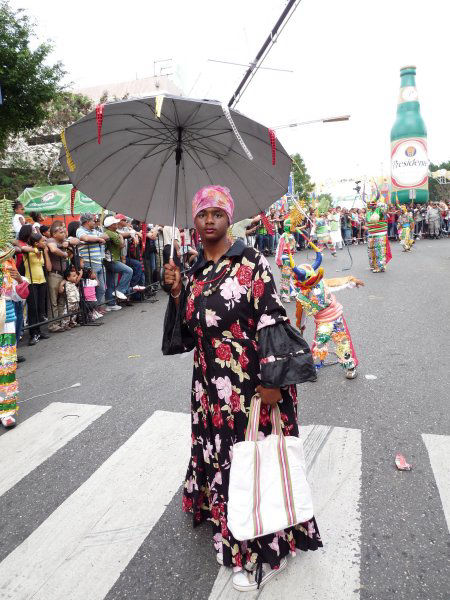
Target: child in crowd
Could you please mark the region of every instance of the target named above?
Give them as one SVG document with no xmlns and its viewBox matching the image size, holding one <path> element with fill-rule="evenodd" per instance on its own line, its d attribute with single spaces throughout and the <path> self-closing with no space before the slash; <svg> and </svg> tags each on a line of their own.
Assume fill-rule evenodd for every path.
<svg viewBox="0 0 450 600">
<path fill-rule="evenodd" d="M 65 271 L 63 280 L 60 283 L 59 290 L 59 294 L 66 294 L 67 302 L 67 311 L 70 316 L 63 320 L 63 326 L 67 329 L 79 326 L 77 322 L 77 315 L 71 313 L 78 313 L 80 302 L 80 295 L 78 285 L 82 275 L 81 271 L 78 273 L 73 267 Z"/>
<path fill-rule="evenodd" d="M 95 320 L 104 316 L 96 310 L 97 297 L 96 299 L 96 287 L 99 285 L 96 273 L 89 267 L 83 268 L 82 283 L 83 297 L 89 313 L 90 320 Z"/>
</svg>

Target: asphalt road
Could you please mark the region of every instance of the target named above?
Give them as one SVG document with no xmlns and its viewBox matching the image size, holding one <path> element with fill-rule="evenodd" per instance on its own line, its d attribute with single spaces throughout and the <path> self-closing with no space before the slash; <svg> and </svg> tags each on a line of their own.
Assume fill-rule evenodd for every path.
<svg viewBox="0 0 450 600">
<path fill-rule="evenodd" d="M 394 245 L 393 258 L 385 274 L 370 273 L 365 246 L 351 248 L 354 263 L 350 273 L 366 281 L 364 288 L 338 292 L 360 361 L 358 379 L 347 382 L 337 364 L 320 370 L 318 382 L 300 386 L 299 422 L 303 425 L 317 424 L 360 430 L 362 443 L 361 494 L 358 501 L 361 532 L 354 564 L 360 565 L 360 587 L 350 597 L 365 600 L 437 600 L 448 598 L 448 529 L 436 479 L 422 434 L 449 436 L 449 351 L 450 240 L 419 241 L 408 255 Z M 21 393 L 20 423 L 26 421 L 54 402 L 91 404 L 113 407 L 27 474 L 0 497 L 0 561 L 17 548 L 117 450 L 157 410 L 188 414 L 192 357 L 162 357 L 160 350 L 162 324 L 166 300 L 161 292 L 159 302 L 139 304 L 105 316 L 105 325 L 56 334 L 32 348 L 20 348 L 27 361 L 18 368 Z M 218 573 L 207 524 L 193 531 L 190 519 L 181 513 L 179 489 L 139 548 L 106 596 L 107 600 L 208 599 Z M 334 259 L 326 254 L 324 262 L 327 277 L 339 276 L 336 270 L 349 267 L 350 256 L 345 249 Z M 413 466 L 412 472 L 398 472 L 394 465 L 395 454 L 401 451 Z M 0 442 L 4 443 L 2 459 L 9 461 L 7 439 L 10 432 L 1 432 Z M 0 584 L 0 598 L 16 600 L 27 597 L 13 591 L 3 595 Z M 336 574 L 336 591 L 346 576 L 345 572 Z M 309 321 L 305 338 L 311 342 L 312 326 Z M 306 262 L 306 252 L 296 255 L 297 262 Z M 347 519 L 345 505 L 337 521 Z M 79 386 L 48 394 L 79 382 Z M 294 302 L 287 308 L 293 319 Z M 46 547 L 40 548 L 45 562 Z"/>
</svg>

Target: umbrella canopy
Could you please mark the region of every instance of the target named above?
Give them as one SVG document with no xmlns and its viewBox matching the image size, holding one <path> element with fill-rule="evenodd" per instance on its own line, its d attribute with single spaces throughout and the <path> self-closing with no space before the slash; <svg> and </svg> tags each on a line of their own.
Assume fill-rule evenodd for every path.
<svg viewBox="0 0 450 600">
<path fill-rule="evenodd" d="M 252 216 L 266 209 L 287 191 L 291 162 L 290 158 L 280 143 L 276 141 L 275 166 L 273 162 L 273 145 L 267 128 L 235 111 L 228 111 L 217 101 L 203 101 L 164 95 L 107 104 L 65 129 L 60 160 L 74 185 L 103 207 L 121 212 L 140 220 L 163 224 L 171 224 L 174 218 L 179 225 L 192 226 L 191 201 L 198 188 L 211 184 L 223 185 L 229 188 L 235 200 L 235 221 Z"/>
<path fill-rule="evenodd" d="M 26 188 L 17 199 L 24 205 L 26 215 L 33 211 L 46 215 L 71 215 L 71 191 L 73 186 L 69 184 L 66 185 L 46 186 L 41 186 L 30 188 Z M 78 214 L 86 212 L 97 213 L 101 213 L 101 207 L 84 194 L 77 190 L 74 201 L 74 214 Z"/>
</svg>

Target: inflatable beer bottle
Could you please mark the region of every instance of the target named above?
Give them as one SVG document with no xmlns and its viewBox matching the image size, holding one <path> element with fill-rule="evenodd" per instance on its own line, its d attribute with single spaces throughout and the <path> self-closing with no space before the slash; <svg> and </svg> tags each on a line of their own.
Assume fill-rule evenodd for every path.
<svg viewBox="0 0 450 600">
<path fill-rule="evenodd" d="M 400 70 L 401 81 L 396 120 L 391 131 L 391 163 L 392 197 L 394 201 L 397 197 L 400 204 L 410 203 L 412 197 L 414 202 L 421 203 L 428 203 L 428 172 L 429 162 L 427 152 L 427 133 L 425 124 L 420 113 L 420 107 L 415 79 L 416 71 L 416 66 L 407 66 Z"/>
</svg>

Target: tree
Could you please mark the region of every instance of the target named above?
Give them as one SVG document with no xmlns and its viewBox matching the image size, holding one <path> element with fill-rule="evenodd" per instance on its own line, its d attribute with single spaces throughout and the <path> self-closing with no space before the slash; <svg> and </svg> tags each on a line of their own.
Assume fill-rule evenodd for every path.
<svg viewBox="0 0 450 600">
<path fill-rule="evenodd" d="M 0 162 L 0 197 L 4 194 L 12 198 L 16 197 L 23 191 L 24 187 L 41 184 L 46 185 L 59 182 L 68 178 L 58 161 L 61 144 L 60 135 L 61 131 L 93 109 L 93 103 L 89 98 L 82 95 L 69 92 L 60 92 L 45 108 L 48 116 L 44 123 L 39 127 L 28 132 L 27 136 L 22 135 L 12 138 Z"/>
<path fill-rule="evenodd" d="M 441 184 L 435 179 L 429 176 L 429 197 L 430 201 L 438 201 L 436 202 L 445 201 L 450 201 L 450 184 Z M 429 167 L 430 172 L 434 172 L 443 169 L 450 171 L 450 161 L 444 162 L 438 165 L 431 163 Z"/>
<path fill-rule="evenodd" d="M 314 185 L 307 171 L 306 165 L 300 155 L 298 153 L 291 156 L 293 162 L 292 164 L 293 182 L 294 194 L 298 195 L 299 199 L 305 201 L 305 203 L 309 204 L 310 196 L 314 190 Z"/>
<path fill-rule="evenodd" d="M 48 41 L 38 45 L 36 49 L 31 50 L 30 43 L 35 34 L 35 26 L 28 16 L 24 13 L 23 9 L 13 10 L 7 0 L 0 0 L 0 82 L 3 102 L 0 106 L 0 155 L 6 150 L 10 136 L 24 133 L 41 125 L 48 116 L 49 104 L 61 89 L 60 83 L 65 73 L 60 62 L 52 65 L 45 64 L 52 50 L 52 44 Z"/>
</svg>

